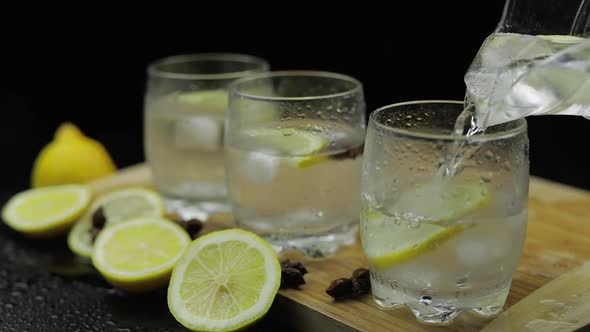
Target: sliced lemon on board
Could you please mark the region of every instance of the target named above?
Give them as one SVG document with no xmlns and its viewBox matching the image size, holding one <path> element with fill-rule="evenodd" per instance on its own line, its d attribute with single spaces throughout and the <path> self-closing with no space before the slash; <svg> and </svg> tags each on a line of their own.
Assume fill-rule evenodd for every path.
<svg viewBox="0 0 590 332">
<path fill-rule="evenodd" d="M 108 282 L 117 287 L 132 292 L 140 292 L 149 291 L 166 285 L 174 266 L 191 240 L 187 232 L 174 222 L 162 218 L 144 217 L 131 220 L 108 227 L 101 231 L 96 240 L 92 256 L 92 262 L 94 266 Z"/>
<path fill-rule="evenodd" d="M 197 239 L 188 247 L 173 271 L 168 290 L 168 305 L 172 314 L 183 326 L 196 331 L 233 331 L 247 326 L 261 318 L 269 309 L 280 286 L 281 269 L 275 253 L 268 243 L 253 233 L 238 229 L 231 229 L 211 233 Z"/>
<path fill-rule="evenodd" d="M 249 130 L 245 133 L 248 137 L 256 141 L 258 146 L 264 146 L 288 155 L 294 155 L 294 157 L 290 157 L 291 164 L 299 168 L 309 167 L 327 159 L 327 156 L 319 155 L 315 155 L 324 149 L 330 143 L 325 136 L 315 132 L 292 128 L 262 128 L 264 129 Z"/>
<path fill-rule="evenodd" d="M 160 217 L 164 215 L 165 211 L 165 205 L 160 195 L 152 190 L 140 188 L 131 188 L 114 191 L 99 197 L 76 223 L 68 235 L 68 247 L 75 253 L 80 256 L 88 258 L 92 255 L 92 242 L 90 231 L 92 224 L 92 215 L 100 208 L 102 208 L 107 222 L 106 227 L 122 221 L 132 219 L 138 217 Z"/>
<path fill-rule="evenodd" d="M 386 269 L 413 259 L 436 248 L 461 233 L 468 225 L 461 224 L 443 225 L 450 222 L 456 221 L 472 211 L 485 207 L 490 201 L 489 191 L 485 185 L 475 185 L 461 184 L 446 180 L 436 181 L 430 184 L 418 187 L 414 190 L 404 192 L 392 208 L 387 210 L 389 215 L 376 211 L 371 211 L 366 217 L 365 223 L 369 238 L 365 240 L 363 244 L 369 260 L 372 265 L 379 269 Z"/>
<path fill-rule="evenodd" d="M 2 212 L 2 217 L 6 224 L 17 231 L 33 237 L 48 237 L 58 235 L 64 232 L 80 217 L 87 207 L 91 198 L 90 190 L 86 186 L 80 185 L 58 185 L 27 190 L 19 193 L 12 197 L 4 206 Z"/>
</svg>

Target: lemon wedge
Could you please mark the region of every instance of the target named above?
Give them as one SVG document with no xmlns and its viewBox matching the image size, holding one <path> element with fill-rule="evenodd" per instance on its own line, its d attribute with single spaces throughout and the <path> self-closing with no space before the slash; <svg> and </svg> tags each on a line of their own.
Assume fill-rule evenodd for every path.
<svg viewBox="0 0 590 332">
<path fill-rule="evenodd" d="M 274 251 L 267 242 L 251 232 L 238 229 L 232 229 L 210 233 L 197 239 L 188 247 L 173 271 L 168 290 L 168 306 L 175 319 L 189 329 L 197 331 L 234 331 L 245 327 L 261 318 L 269 309 L 279 288 L 281 276 L 281 269 Z"/>
<path fill-rule="evenodd" d="M 12 197 L 4 206 L 2 212 L 2 218 L 10 227 L 24 234 L 35 237 L 47 237 L 61 234 L 68 229 L 85 210 L 90 202 L 91 196 L 90 190 L 86 186 L 80 185 L 60 185 L 31 189 L 21 192 Z"/>
</svg>

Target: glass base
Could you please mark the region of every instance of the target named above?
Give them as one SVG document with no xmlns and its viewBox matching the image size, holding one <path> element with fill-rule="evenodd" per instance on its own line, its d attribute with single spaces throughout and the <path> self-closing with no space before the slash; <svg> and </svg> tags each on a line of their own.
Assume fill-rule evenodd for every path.
<svg viewBox="0 0 590 332">
<path fill-rule="evenodd" d="M 342 246 L 352 245 L 356 242 L 357 223 L 351 223 L 336 228 L 324 233 L 316 234 L 282 234 L 262 235 L 263 238 L 268 241 L 278 254 L 282 253 L 286 251 L 294 250 L 298 251 L 311 258 L 319 258 L 329 256 L 333 254 Z"/>
<path fill-rule="evenodd" d="M 438 297 L 434 295 L 415 293 L 403 288 L 396 290 L 383 285 L 378 284 L 372 279 L 372 287 L 373 297 L 376 303 L 383 309 L 390 309 L 402 306 L 407 306 L 412 312 L 418 321 L 425 323 L 439 325 L 446 325 L 451 323 L 457 316 L 463 312 L 471 312 L 481 317 L 488 318 L 493 317 L 500 313 L 504 305 L 510 289 L 510 282 L 507 286 L 499 288 L 496 292 L 489 294 L 471 294 L 467 296 L 452 298 Z"/>
<path fill-rule="evenodd" d="M 166 208 L 168 212 L 177 214 L 180 217 L 185 220 L 195 218 L 205 222 L 210 216 L 219 213 L 227 213 L 231 212 L 231 206 L 227 203 L 223 201 L 194 201 L 169 197 L 165 197 Z"/>
</svg>

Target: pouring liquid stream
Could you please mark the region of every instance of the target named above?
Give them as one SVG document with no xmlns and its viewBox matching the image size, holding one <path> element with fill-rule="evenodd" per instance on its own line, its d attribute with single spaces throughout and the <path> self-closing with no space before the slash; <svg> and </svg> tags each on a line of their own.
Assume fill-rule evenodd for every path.
<svg viewBox="0 0 590 332">
<path fill-rule="evenodd" d="M 590 39 L 566 35 L 547 36 L 541 35 L 537 36 L 509 33 L 494 33 L 485 40 L 465 76 L 466 90 L 465 109 L 458 118 L 454 126 L 453 135 L 465 136 L 453 145 L 438 170 L 439 177 L 453 176 L 461 172 L 463 161 L 478 150 L 481 140 L 473 140 L 474 136 L 485 132 L 486 128 L 532 115 L 572 115 L 590 119 Z"/>
</svg>

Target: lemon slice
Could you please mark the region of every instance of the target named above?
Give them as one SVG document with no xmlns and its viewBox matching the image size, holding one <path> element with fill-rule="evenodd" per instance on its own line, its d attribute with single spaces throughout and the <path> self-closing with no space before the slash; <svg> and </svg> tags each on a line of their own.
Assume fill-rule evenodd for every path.
<svg viewBox="0 0 590 332">
<path fill-rule="evenodd" d="M 585 38 L 575 36 L 571 35 L 537 35 L 538 38 L 549 41 L 554 43 L 567 44 L 576 44 L 581 42 L 585 40 Z"/>
<path fill-rule="evenodd" d="M 367 237 L 363 244 L 369 260 L 373 266 L 379 269 L 386 269 L 408 261 L 422 254 L 430 251 L 462 232 L 469 225 L 455 224 L 444 226 L 463 217 L 473 211 L 485 207 L 490 201 L 489 189 L 484 185 L 471 185 L 458 183 L 451 180 L 442 179 L 404 193 L 388 212 L 389 216 L 373 210 L 366 216 L 365 225 Z"/>
<path fill-rule="evenodd" d="M 179 103 L 182 103 L 200 107 L 207 110 L 213 111 L 224 112 L 227 110 L 228 102 L 228 91 L 221 89 L 216 90 L 207 90 L 192 92 L 183 93 L 179 94 L 176 98 Z"/>
<path fill-rule="evenodd" d="M 93 214 L 102 207 L 107 222 L 107 226 L 126 220 L 138 217 L 160 217 L 164 215 L 165 211 L 164 203 L 161 197 L 154 191 L 141 188 L 132 188 L 114 191 L 104 195 L 97 199 L 83 216 L 78 221 L 70 231 L 68 235 L 68 245 L 71 250 L 78 255 L 83 257 L 90 258 L 92 251 L 92 240 L 90 234 L 92 219 Z"/>
<path fill-rule="evenodd" d="M 171 221 L 162 218 L 144 217 L 131 220 L 105 228 L 97 237 L 92 256 L 92 262 L 94 266 L 108 282 L 117 287 L 132 292 L 140 292 L 149 291 L 165 285 L 168 281 L 173 267 L 191 240 L 189 236 L 185 230 Z"/>
<path fill-rule="evenodd" d="M 455 220 L 473 211 L 480 209 L 489 204 L 491 195 L 490 195 L 488 186 L 481 184 L 463 184 L 450 179 L 445 178 L 441 179 L 437 178 L 432 182 L 404 192 L 389 211 L 391 215 L 411 221 L 423 221 L 431 223 L 444 224 Z"/>
<path fill-rule="evenodd" d="M 389 217 L 378 212 L 370 213 L 366 222 L 368 229 L 377 230 L 372 232 L 369 240 L 364 242 L 365 250 L 371 265 L 379 269 L 386 269 L 406 262 L 422 254 L 432 250 L 461 232 L 462 232 L 465 226 L 461 225 L 457 225 L 445 227 L 433 224 L 426 223 L 422 223 L 417 227 L 412 227 L 408 222 L 395 222 L 393 218 Z"/>
<path fill-rule="evenodd" d="M 265 129 L 248 130 L 245 134 L 256 142 L 258 146 L 263 146 L 280 152 L 289 155 L 293 155 L 297 157 L 290 157 L 289 160 L 292 165 L 299 168 L 309 167 L 327 159 L 327 157 L 322 155 L 315 155 L 326 147 L 329 142 L 325 137 L 320 134 L 315 132 L 291 128 L 263 128 Z"/>
<path fill-rule="evenodd" d="M 59 185 L 27 190 L 19 193 L 12 197 L 5 205 L 2 211 L 2 218 L 10 227 L 24 234 L 35 237 L 47 237 L 61 234 L 71 226 L 87 207 L 91 198 L 91 194 L 88 188 L 82 185 Z"/>
<path fill-rule="evenodd" d="M 212 232 L 195 240 L 186 250 L 174 269 L 168 290 L 168 305 L 171 312 L 180 323 L 191 330 L 206 331 L 233 331 L 247 326 L 262 317 L 269 309 L 280 285 L 281 269 L 274 251 L 263 239 L 250 232 L 237 229 Z"/>
</svg>

